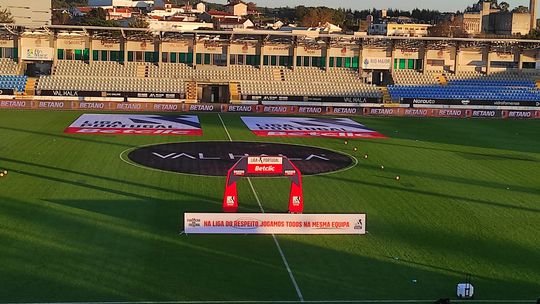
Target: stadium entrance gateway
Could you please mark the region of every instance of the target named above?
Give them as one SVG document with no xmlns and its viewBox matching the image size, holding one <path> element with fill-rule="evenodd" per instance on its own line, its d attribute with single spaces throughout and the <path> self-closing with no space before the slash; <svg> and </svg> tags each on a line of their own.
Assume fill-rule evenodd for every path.
<svg viewBox="0 0 540 304">
<path fill-rule="evenodd" d="M 288 158 L 281 156 L 247 156 L 240 159 L 228 172 L 227 176 L 225 192 L 223 200 L 223 212 L 237 212 L 238 208 L 238 202 L 237 181 L 243 177 L 270 177 L 283 176 L 288 177 L 291 181 L 291 185 L 289 199 L 289 213 L 303 213 L 303 207 L 302 175 L 298 169 Z"/>
<path fill-rule="evenodd" d="M 205 84 L 197 83 L 197 100 L 204 103 L 229 103 L 231 99 L 230 89 L 228 84 Z"/>
</svg>

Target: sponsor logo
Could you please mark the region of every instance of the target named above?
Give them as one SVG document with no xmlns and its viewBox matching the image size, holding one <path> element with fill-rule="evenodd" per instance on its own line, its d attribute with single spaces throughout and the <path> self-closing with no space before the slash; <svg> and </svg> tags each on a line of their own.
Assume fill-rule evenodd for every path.
<svg viewBox="0 0 540 304">
<path fill-rule="evenodd" d="M 378 108 L 371 108 L 369 114 L 374 115 L 394 115 L 394 109 L 390 108 L 382 108 L 384 109 Z"/>
<path fill-rule="evenodd" d="M 227 109 L 228 112 L 252 112 L 253 108 L 254 107 L 250 105 L 246 106 L 234 105 L 229 105 Z"/>
<path fill-rule="evenodd" d="M 210 112 L 214 111 L 215 108 L 214 105 L 189 105 L 189 111 L 195 111 L 206 112 Z"/>
<path fill-rule="evenodd" d="M 289 107 L 285 106 L 264 106 L 263 111 L 266 113 L 285 113 L 289 112 Z"/>
<path fill-rule="evenodd" d="M 140 110 L 144 107 L 143 106 L 142 104 L 134 103 L 119 103 L 116 105 L 116 109 L 119 110 Z"/>
<path fill-rule="evenodd" d="M 533 117 L 532 112 L 528 111 L 509 111 L 508 113 L 508 117 L 513 118 L 531 118 Z"/>
<path fill-rule="evenodd" d="M 201 227 L 201 220 L 196 218 L 190 218 L 186 220 L 188 224 L 189 227 L 193 227 L 193 228 L 197 227 Z"/>
<path fill-rule="evenodd" d="M 464 105 L 468 105 L 472 102 L 469 100 L 463 100 L 460 102 Z"/>
<path fill-rule="evenodd" d="M 448 117 L 458 117 L 463 115 L 463 111 L 461 110 L 450 110 L 442 109 L 437 111 L 439 116 Z"/>
<path fill-rule="evenodd" d="M 105 104 L 104 103 L 96 102 L 80 102 L 79 105 L 79 109 L 103 109 L 105 108 Z"/>
<path fill-rule="evenodd" d="M 248 157 L 248 164 L 282 164 L 283 162 L 283 158 L 281 157 L 272 157 L 261 156 L 257 157 Z"/>
<path fill-rule="evenodd" d="M 284 173 L 285 176 L 292 176 L 296 175 L 296 171 L 294 170 L 285 170 Z"/>
<path fill-rule="evenodd" d="M 247 174 L 255 174 L 272 173 L 281 174 L 283 170 L 282 158 L 287 157 L 303 174 L 308 175 L 337 171 L 348 167 L 354 163 L 349 156 L 336 152 L 320 148 L 283 144 L 240 142 L 183 142 L 157 145 L 139 148 L 132 151 L 127 155 L 130 160 L 141 165 L 162 170 L 183 173 L 216 176 L 226 176 L 230 168 L 241 158 L 247 156 L 259 155 L 259 157 L 253 157 L 252 163 L 248 164 L 247 173 L 242 170 L 233 171 L 233 175 L 240 176 Z M 291 176 L 297 174 L 290 168 L 286 168 Z"/>
<path fill-rule="evenodd" d="M 472 112 L 472 116 L 475 117 L 495 117 L 497 112 L 496 111 L 480 110 L 475 110 Z"/>
<path fill-rule="evenodd" d="M 27 106 L 27 105 L 26 101 L 0 101 L 0 107 L 11 108 L 23 108 Z"/>
<path fill-rule="evenodd" d="M 39 102 L 38 105 L 39 108 L 64 108 L 64 102 L 55 102 L 41 101 L 43 102 Z"/>
<path fill-rule="evenodd" d="M 233 175 L 238 176 L 243 176 L 245 175 L 245 171 L 243 170 L 234 170 L 233 173 Z"/>
<path fill-rule="evenodd" d="M 356 230 L 362 230 L 364 225 L 362 219 L 360 219 L 355 223 L 354 228 Z"/>
<path fill-rule="evenodd" d="M 235 206 L 235 197 L 233 196 L 227 196 L 226 201 L 227 206 Z"/>
<path fill-rule="evenodd" d="M 272 172 L 276 172 L 276 166 L 269 165 L 265 166 L 261 165 L 255 165 L 253 171 L 256 172 L 268 172 L 268 173 Z"/>
<path fill-rule="evenodd" d="M 430 99 L 413 99 L 413 103 L 416 104 L 435 104 L 437 103 L 436 100 Z"/>
<path fill-rule="evenodd" d="M 55 96 L 60 96 L 75 97 L 79 96 L 79 92 L 77 91 L 62 91 L 54 90 L 53 92 L 52 90 L 52 95 Z"/>
<path fill-rule="evenodd" d="M 292 202 L 293 206 L 300 206 L 301 204 L 301 200 L 300 196 L 293 196 L 292 198 Z"/>
<path fill-rule="evenodd" d="M 138 98 L 146 98 L 165 99 L 172 99 L 176 98 L 176 95 L 173 93 L 137 93 L 136 96 Z"/>
<path fill-rule="evenodd" d="M 161 111 L 179 111 L 179 105 L 177 104 L 154 104 L 154 110 Z"/>
<path fill-rule="evenodd" d="M 323 108 L 319 107 L 306 107 L 302 106 L 298 108 L 298 112 L 300 113 L 313 114 L 320 114 L 323 112 Z"/>
<path fill-rule="evenodd" d="M 404 113 L 407 116 L 427 116 L 428 114 L 428 110 L 426 109 L 406 109 Z"/>
<path fill-rule="evenodd" d="M 358 108 L 333 108 L 333 113 L 336 114 L 348 114 L 346 115 L 357 114 L 358 112 Z"/>
</svg>

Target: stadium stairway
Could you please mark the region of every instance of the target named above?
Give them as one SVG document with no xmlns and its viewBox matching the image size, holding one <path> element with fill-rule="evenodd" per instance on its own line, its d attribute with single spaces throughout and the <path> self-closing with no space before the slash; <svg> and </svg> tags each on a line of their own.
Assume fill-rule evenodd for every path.
<svg viewBox="0 0 540 304">
<path fill-rule="evenodd" d="M 26 83 L 25 90 L 25 94 L 28 96 L 35 96 L 36 86 L 38 80 L 37 78 L 28 78 Z"/>
<path fill-rule="evenodd" d="M 231 102 L 240 101 L 240 92 L 241 92 L 239 83 L 230 83 L 229 87 L 230 97 Z"/>
<path fill-rule="evenodd" d="M 439 83 L 439 84 L 443 85 L 447 85 L 448 84 L 448 80 L 444 74 L 439 74 L 441 75 L 434 75 L 437 79 Z"/>
<path fill-rule="evenodd" d="M 273 74 L 275 82 L 276 81 L 285 81 L 284 71 L 281 69 L 273 69 Z"/>
<path fill-rule="evenodd" d="M 195 81 L 189 81 L 191 82 L 186 82 L 186 102 L 192 103 L 196 103 L 198 101 L 197 84 Z"/>
<path fill-rule="evenodd" d="M 540 89 L 540 79 L 539 79 L 535 81 L 536 83 L 537 88 Z"/>
<path fill-rule="evenodd" d="M 381 87 L 381 90 L 380 88 L 383 98 L 383 103 L 391 103 L 393 102 L 390 94 L 387 87 Z"/>
<path fill-rule="evenodd" d="M 136 74 L 138 78 L 144 78 L 148 77 L 148 66 L 146 65 L 140 65 L 136 67 L 138 68 L 137 69 Z"/>
</svg>

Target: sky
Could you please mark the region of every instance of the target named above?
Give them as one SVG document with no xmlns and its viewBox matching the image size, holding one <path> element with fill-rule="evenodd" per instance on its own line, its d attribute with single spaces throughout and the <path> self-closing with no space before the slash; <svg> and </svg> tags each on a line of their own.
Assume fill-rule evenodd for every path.
<svg viewBox="0 0 540 304">
<path fill-rule="evenodd" d="M 356 9 L 365 9 L 374 7 L 379 9 L 386 8 L 410 9 L 417 8 L 436 9 L 440 11 L 449 11 L 454 12 L 458 10 L 462 11 L 468 6 L 479 1 L 477 0 L 246 0 L 256 2 L 257 5 L 270 7 L 289 6 L 303 5 L 308 6 L 319 6 L 340 7 Z M 527 0 L 506 0 L 510 5 L 511 8 L 521 5 L 528 6 L 530 2 Z M 210 2 L 225 3 L 225 0 L 215 0 Z M 500 3 L 505 0 L 499 0 Z"/>
</svg>

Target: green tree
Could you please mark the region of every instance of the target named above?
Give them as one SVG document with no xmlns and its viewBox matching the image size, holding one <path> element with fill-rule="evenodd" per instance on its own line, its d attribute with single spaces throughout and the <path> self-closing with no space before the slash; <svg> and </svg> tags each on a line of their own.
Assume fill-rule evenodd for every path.
<svg viewBox="0 0 540 304">
<path fill-rule="evenodd" d="M 70 19 L 71 19 L 69 14 L 65 13 L 61 10 L 54 10 L 52 14 L 52 23 L 55 25 L 65 25 L 70 23 Z"/>
<path fill-rule="evenodd" d="M 148 28 L 149 24 L 144 18 L 139 16 L 140 17 L 135 18 L 134 20 L 130 22 L 128 26 L 132 28 Z"/>
<path fill-rule="evenodd" d="M 0 9 L 0 23 L 13 23 L 14 21 L 13 16 L 12 16 L 10 11 L 6 8 L 4 9 Z"/>
</svg>

